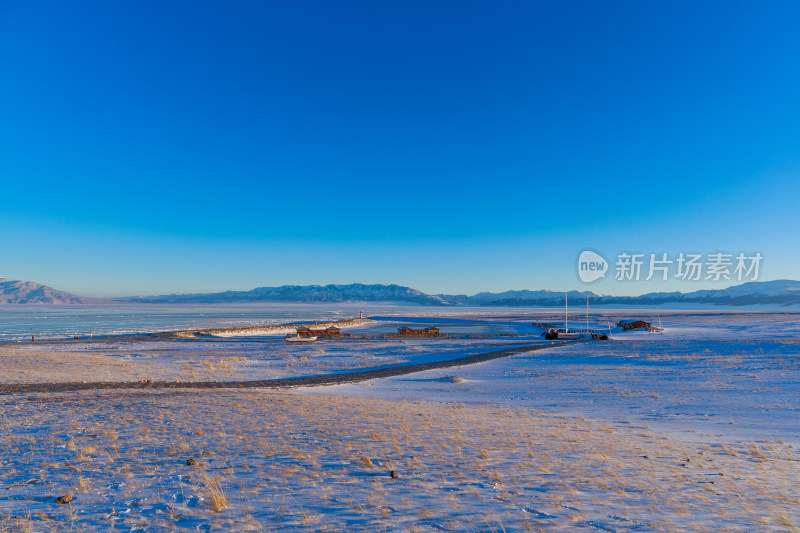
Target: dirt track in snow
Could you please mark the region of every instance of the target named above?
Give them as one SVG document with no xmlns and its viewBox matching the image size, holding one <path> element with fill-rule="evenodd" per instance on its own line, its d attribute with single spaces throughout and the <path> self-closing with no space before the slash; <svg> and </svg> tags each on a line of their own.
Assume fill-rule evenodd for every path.
<svg viewBox="0 0 800 533">
<path fill-rule="evenodd" d="M 386 378 L 425 371 L 481 363 L 522 353 L 535 351 L 565 344 L 565 341 L 544 345 L 526 345 L 448 360 L 380 368 L 351 372 L 314 376 L 252 381 L 203 381 L 191 382 L 169 381 L 138 382 L 72 382 L 50 383 L 25 383 L 0 385 L 0 394 L 41 393 L 67 392 L 89 390 L 120 389 L 197 389 L 276 388 L 331 385 L 353 383 L 376 379 Z"/>
</svg>

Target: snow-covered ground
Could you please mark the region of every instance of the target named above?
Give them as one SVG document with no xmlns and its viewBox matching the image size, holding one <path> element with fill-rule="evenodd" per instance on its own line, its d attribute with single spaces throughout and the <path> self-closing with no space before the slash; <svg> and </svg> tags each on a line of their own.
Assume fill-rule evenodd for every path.
<svg viewBox="0 0 800 533">
<path fill-rule="evenodd" d="M 411 399 L 452 403 L 496 404 L 590 418 L 614 424 L 646 426 L 664 431 L 681 432 L 681 438 L 697 440 L 720 436 L 750 440 L 782 440 L 800 447 L 800 339 L 764 340 L 669 340 L 658 342 L 651 339 L 580 343 L 469 366 L 431 371 L 356 384 L 331 386 L 309 391 L 382 399 Z"/>
<path fill-rule="evenodd" d="M 692 530 L 785 531 L 800 526 L 800 321 L 795 313 L 676 313 L 651 315 L 600 312 L 589 316 L 594 328 L 626 318 L 643 318 L 663 325 L 664 333 L 614 332 L 614 341 L 577 343 L 478 364 L 349 385 L 283 390 L 92 392 L 0 396 L 0 530 L 148 530 L 521 531 L 544 529 L 620 531 Z M 401 325 L 435 324 L 450 334 L 484 333 L 506 336 L 431 340 L 355 339 L 293 346 L 277 338 L 182 340 L 124 340 L 0 346 L 0 382 L 163 379 L 254 379 L 319 374 L 459 357 L 525 343 L 542 343 L 530 322 L 559 320 L 558 314 L 485 313 L 470 315 L 385 316 L 363 334 L 389 333 Z M 74 499 L 67 505 L 55 504 L 56 497 L 70 492 Z"/>
<path fill-rule="evenodd" d="M 512 347 L 521 344 L 550 344 L 538 337 L 504 337 L 481 339 L 379 339 L 322 340 L 312 343 L 287 343 L 281 338 L 226 341 L 217 340 L 187 341 L 167 339 L 161 340 L 35 345 L 0 346 L 0 356 L 7 362 L 0 370 L 0 380 L 4 383 L 33 383 L 91 381 L 136 381 L 147 379 L 154 381 L 244 381 L 320 375 L 382 367 L 450 359 Z"/>
</svg>

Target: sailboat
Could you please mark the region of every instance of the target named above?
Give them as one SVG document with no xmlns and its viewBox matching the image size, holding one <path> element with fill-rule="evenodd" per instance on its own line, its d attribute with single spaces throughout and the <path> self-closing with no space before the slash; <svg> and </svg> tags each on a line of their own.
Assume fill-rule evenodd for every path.
<svg viewBox="0 0 800 533">
<path fill-rule="evenodd" d="M 658 321 L 659 325 L 656 329 L 656 327 L 651 327 L 650 332 L 654 332 L 656 333 L 663 334 L 663 329 L 660 316 L 660 312 L 657 310 Z"/>
<path fill-rule="evenodd" d="M 578 332 L 570 333 L 568 327 L 568 293 L 565 292 L 565 323 L 564 332 L 558 332 L 558 340 L 576 340 L 584 338 L 584 334 Z M 587 310 L 588 308 L 588 299 L 587 301 Z"/>
<path fill-rule="evenodd" d="M 287 334 L 285 338 L 286 342 L 296 343 L 294 342 L 303 343 L 313 342 L 317 340 L 317 336 L 301 336 L 296 333 L 294 334 Z"/>
</svg>

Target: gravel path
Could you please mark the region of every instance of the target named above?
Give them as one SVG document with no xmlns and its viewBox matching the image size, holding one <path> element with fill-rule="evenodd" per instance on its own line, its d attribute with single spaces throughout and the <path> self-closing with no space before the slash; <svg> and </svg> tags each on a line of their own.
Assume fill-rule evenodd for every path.
<svg viewBox="0 0 800 533">
<path fill-rule="evenodd" d="M 315 376 L 265 380 L 245 381 L 224 381 L 178 382 L 163 381 L 149 382 L 94 382 L 7 384 L 0 384 L 0 394 L 69 392 L 74 391 L 112 389 L 211 389 L 254 388 L 279 388 L 305 386 L 319 386 L 351 383 L 397 376 L 430 370 L 481 363 L 522 353 L 544 349 L 570 342 L 571 341 L 546 344 L 526 345 L 448 360 L 425 363 L 396 366 L 344 373 Z"/>
</svg>

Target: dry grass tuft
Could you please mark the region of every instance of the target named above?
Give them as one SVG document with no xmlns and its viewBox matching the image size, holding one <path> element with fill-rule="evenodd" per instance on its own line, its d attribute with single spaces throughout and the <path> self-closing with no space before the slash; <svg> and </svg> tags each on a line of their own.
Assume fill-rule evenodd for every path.
<svg viewBox="0 0 800 533">
<path fill-rule="evenodd" d="M 359 459 L 358 463 L 367 468 L 373 468 L 376 466 L 375 465 L 369 457 L 364 456 Z"/>
<path fill-rule="evenodd" d="M 197 472 L 197 477 L 204 487 L 207 495 L 210 509 L 214 512 L 219 512 L 227 507 L 227 501 L 225 493 L 221 485 L 220 477 L 217 475 L 212 475 L 203 470 Z"/>
</svg>

